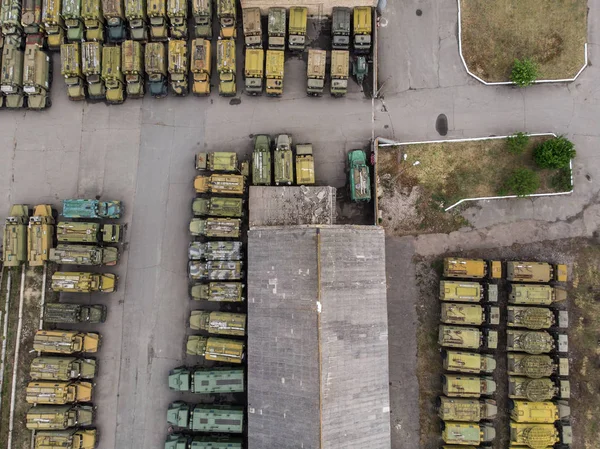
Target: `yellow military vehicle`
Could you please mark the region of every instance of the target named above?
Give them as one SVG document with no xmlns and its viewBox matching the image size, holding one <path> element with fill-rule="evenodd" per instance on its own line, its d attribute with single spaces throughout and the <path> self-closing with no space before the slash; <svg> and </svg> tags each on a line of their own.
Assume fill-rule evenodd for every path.
<svg viewBox="0 0 600 449">
<path fill-rule="evenodd" d="M 346 95 L 347 91 L 349 71 L 349 65 L 350 59 L 349 51 L 345 50 L 332 50 L 331 55 L 331 66 L 330 71 L 331 79 L 330 92 L 333 97 L 340 97 Z"/>
<path fill-rule="evenodd" d="M 34 439 L 34 449 L 93 449 L 97 446 L 98 436 L 96 429 L 90 428 L 84 429 L 74 429 L 62 431 L 36 431 Z"/>
<path fill-rule="evenodd" d="M 63 405 L 68 403 L 83 402 L 92 402 L 93 383 L 89 382 L 73 382 L 65 381 L 61 382 L 47 381 L 34 381 L 27 384 L 26 391 L 26 401 L 31 404 L 52 404 Z"/>
<path fill-rule="evenodd" d="M 482 348 L 493 349 L 497 348 L 498 338 L 497 331 L 488 329 L 481 330 L 474 327 L 453 326 L 441 324 L 439 328 L 439 337 L 438 341 L 441 346 L 445 347 L 471 349 L 478 349 Z"/>
<path fill-rule="evenodd" d="M 122 56 L 122 71 L 125 78 L 127 98 L 143 98 L 145 91 L 144 56 L 142 44 L 140 42 L 132 40 L 126 40 L 121 44 Z"/>
<path fill-rule="evenodd" d="M 522 327 L 533 330 L 548 329 L 556 325 L 557 323 L 556 315 L 558 314 L 558 324 L 560 328 L 568 328 L 568 313 L 566 310 L 556 312 L 548 308 L 542 307 L 516 306 L 507 306 L 507 313 L 508 318 L 507 325 L 510 327 Z"/>
<path fill-rule="evenodd" d="M 568 335 L 551 333 L 544 331 L 521 330 L 511 329 L 507 329 L 507 351 L 523 352 L 536 355 L 551 352 L 555 350 L 562 353 L 568 352 Z"/>
<path fill-rule="evenodd" d="M 462 302 L 469 303 L 479 302 L 483 300 L 484 296 L 484 290 L 482 285 L 476 282 L 458 281 L 452 281 L 442 280 L 440 283 L 440 300 L 443 301 Z M 497 295 L 494 298 L 497 302 Z"/>
<path fill-rule="evenodd" d="M 238 158 L 236 152 L 222 151 L 218 151 L 214 152 L 200 152 L 195 155 L 195 166 L 196 170 L 204 170 L 218 172 L 239 172 Z"/>
<path fill-rule="evenodd" d="M 90 353 L 94 353 L 99 350 L 100 342 L 100 335 L 97 333 L 81 333 L 76 331 L 60 330 L 38 330 L 34 336 L 33 345 L 33 349 L 39 352 L 65 354 L 71 354 L 83 352 Z"/>
<path fill-rule="evenodd" d="M 281 7 L 272 7 L 268 9 L 268 50 L 285 50 L 286 38 L 286 9 Z"/>
<path fill-rule="evenodd" d="M 508 361 L 507 366 L 508 375 L 521 376 L 525 376 L 531 378 L 536 378 L 549 377 L 556 373 L 561 377 L 568 377 L 569 373 L 569 365 L 568 358 L 564 357 L 553 358 L 547 355 L 533 355 L 521 353 L 508 353 L 507 356 Z"/>
<path fill-rule="evenodd" d="M 65 27 L 64 20 L 62 16 L 62 0 L 46 0 L 43 2 L 42 15 L 42 20 L 47 36 L 47 45 L 49 50 L 58 50 L 65 41 Z"/>
<path fill-rule="evenodd" d="M 89 426 L 93 423 L 95 412 L 95 408 L 90 405 L 38 405 L 29 409 L 26 416 L 26 428 L 32 430 L 65 430 L 69 428 L 84 426 Z"/>
<path fill-rule="evenodd" d="M 188 35 L 188 29 L 187 25 L 188 17 L 188 4 L 187 0 L 167 0 L 167 14 L 170 26 L 170 37 L 173 39 L 178 39 L 187 41 Z"/>
<path fill-rule="evenodd" d="M 442 376 L 443 394 L 446 396 L 451 397 L 478 398 L 482 396 L 490 396 L 494 394 L 496 390 L 496 384 L 491 376 L 472 377 L 468 377 L 460 375 L 450 374 L 445 374 Z"/>
<path fill-rule="evenodd" d="M 50 57 L 42 48 L 39 44 L 35 43 L 26 45 L 24 57 L 23 80 L 23 90 L 27 98 L 27 102 L 28 108 L 38 110 L 45 109 L 51 106 L 50 91 L 50 86 L 52 75 L 51 61 Z"/>
<path fill-rule="evenodd" d="M 372 27 L 372 11 L 371 7 L 366 6 L 362 7 L 355 7 L 353 11 L 353 32 L 354 36 L 353 45 L 355 53 L 362 54 L 370 53 L 372 37 L 371 39 Z"/>
<path fill-rule="evenodd" d="M 33 380 L 66 381 L 77 379 L 93 379 L 97 373 L 97 361 L 93 359 L 88 359 L 72 357 L 49 357 L 45 356 L 36 358 L 31 362 L 29 374 Z"/>
<path fill-rule="evenodd" d="M 243 195 L 244 191 L 244 176 L 240 175 L 226 174 L 213 174 L 209 176 L 203 175 L 196 176 L 194 180 L 194 187 L 197 193 L 215 193 L 222 194 Z"/>
<path fill-rule="evenodd" d="M 29 207 L 26 205 L 18 205 L 11 205 L 10 214 L 6 219 L 3 236 L 3 263 L 5 267 L 16 267 L 28 260 L 28 240 L 27 236 L 29 215 Z"/>
<path fill-rule="evenodd" d="M 515 376 L 509 376 L 508 391 L 508 396 L 512 399 L 524 399 L 536 402 L 552 400 L 555 396 L 564 399 L 570 399 L 570 381 L 561 379 L 554 381 L 549 378 L 543 378 L 533 379 L 525 377 Z"/>
<path fill-rule="evenodd" d="M 195 31 L 195 37 L 198 38 L 212 39 L 212 0 L 192 0 L 192 13 L 194 17 Z"/>
<path fill-rule="evenodd" d="M 84 38 L 84 26 L 81 14 L 81 8 L 82 0 L 62 0 L 62 14 L 66 28 L 67 42 L 81 42 Z"/>
<path fill-rule="evenodd" d="M 202 38 L 197 38 L 192 41 L 192 48 L 190 65 L 193 76 L 192 93 L 198 96 L 210 95 L 211 59 L 211 45 L 210 41 Z"/>
<path fill-rule="evenodd" d="M 511 407 L 510 414 L 511 420 L 518 423 L 530 423 L 551 424 L 557 421 L 569 418 L 570 414 L 570 408 L 567 401 L 561 400 L 553 402 L 546 401 L 544 402 L 535 402 L 520 400 L 514 400 L 509 402 Z"/>
<path fill-rule="evenodd" d="M 325 50 L 309 49 L 308 52 L 307 75 L 307 94 L 311 96 L 320 96 L 323 94 L 325 81 L 326 65 L 327 52 Z"/>
<path fill-rule="evenodd" d="M 261 15 L 260 8 L 256 7 L 249 8 L 243 8 L 242 13 L 244 36 L 244 41 L 247 48 L 258 48 L 262 49 L 262 36 Z"/>
<path fill-rule="evenodd" d="M 261 95 L 263 90 L 264 62 L 264 50 L 260 48 L 246 48 L 245 55 L 244 75 L 245 81 L 245 90 L 248 95 Z"/>
<path fill-rule="evenodd" d="M 444 421 L 442 424 L 442 438 L 446 444 L 468 444 L 491 443 L 495 438 L 496 434 L 495 429 L 492 424 L 484 423 L 479 424 L 475 423 L 448 422 Z"/>
<path fill-rule="evenodd" d="M 441 304 L 441 323 L 451 324 L 474 325 L 479 326 L 484 323 L 495 325 L 499 324 L 500 311 L 499 307 L 491 306 L 483 307 L 477 304 L 453 303 L 446 302 Z"/>
<path fill-rule="evenodd" d="M 82 71 L 80 52 L 80 43 L 73 43 L 69 44 L 61 44 L 61 73 L 64 78 L 67 85 L 67 92 L 69 100 L 76 101 L 84 100 L 86 96 L 85 83 Z"/>
<path fill-rule="evenodd" d="M 189 91 L 188 81 L 189 61 L 188 56 L 187 41 L 183 40 L 179 40 L 171 39 L 168 44 L 168 70 L 169 74 L 171 91 L 174 95 L 181 96 L 187 95 Z"/>
<path fill-rule="evenodd" d="M 493 373 L 496 367 L 496 361 L 492 355 L 450 350 L 443 351 L 443 366 L 446 371 L 478 374 L 482 372 L 487 373 Z"/>
<path fill-rule="evenodd" d="M 510 443 L 521 446 L 534 449 L 544 449 L 551 447 L 560 442 L 558 430 L 553 424 L 523 424 L 511 422 L 510 425 Z"/>
<path fill-rule="evenodd" d="M 463 398 L 450 398 L 442 396 L 437 399 L 438 416 L 444 421 L 473 422 L 478 422 L 482 420 L 491 420 L 495 419 L 497 412 L 497 406 L 495 401 L 488 399 L 483 400 Z"/>
<path fill-rule="evenodd" d="M 518 282 L 547 283 L 552 281 L 563 282 L 567 282 L 567 266 L 562 264 L 554 265 L 547 263 L 539 262 L 517 261 L 510 261 L 506 263 L 507 271 L 507 280 L 514 282 Z"/>
<path fill-rule="evenodd" d="M 299 185 L 311 185 L 315 184 L 315 177 L 314 162 L 312 144 L 296 144 L 296 183 Z"/>
<path fill-rule="evenodd" d="M 109 293 L 116 290 L 117 276 L 110 273 L 66 272 L 55 272 L 52 276 L 51 288 L 55 291 L 60 292 L 79 292 L 83 293 L 100 292 Z"/>
<path fill-rule="evenodd" d="M 126 30 L 125 22 L 124 5 L 123 0 L 102 0 L 102 5 L 104 17 L 106 18 L 107 30 L 107 41 L 110 43 L 119 43 L 125 40 L 127 35 Z"/>
<path fill-rule="evenodd" d="M 226 96 L 235 96 L 237 92 L 236 81 L 236 48 L 234 39 L 223 39 L 217 41 L 217 70 L 219 74 L 219 95 Z"/>
<path fill-rule="evenodd" d="M 561 287 L 554 287 L 546 285 L 509 284 L 509 304 L 528 305 L 551 305 L 556 302 L 565 301 L 567 298 L 567 291 Z"/>
<path fill-rule="evenodd" d="M 108 104 L 120 104 L 125 100 L 124 83 L 124 78 L 121 66 L 121 46 L 105 46 L 102 50 L 102 76 L 106 89 L 106 100 Z"/>
<path fill-rule="evenodd" d="M 156 98 L 161 98 L 167 95 L 167 61 L 165 44 L 161 42 L 148 42 L 145 47 L 145 70 L 148 77 L 148 85 L 150 94 Z"/>
<path fill-rule="evenodd" d="M 150 23 L 150 41 L 164 41 L 168 40 L 167 14 L 166 9 L 166 0 L 147 0 L 147 13 Z"/>
<path fill-rule="evenodd" d="M 188 337 L 186 345 L 186 351 L 188 355 L 202 356 L 207 360 L 241 364 L 245 356 L 243 341 L 219 338 L 209 337 L 210 338 L 194 335 Z"/>
<path fill-rule="evenodd" d="M 101 0 L 82 0 L 82 17 L 84 22 L 85 32 L 85 39 L 88 41 L 95 41 L 104 42 L 105 38 L 104 28 L 105 26 L 105 22 L 103 13 Z"/>
<path fill-rule="evenodd" d="M 49 254 L 50 250 L 53 246 L 54 240 L 54 219 L 52 215 L 52 207 L 49 205 L 37 205 L 34 209 L 33 216 L 29 219 L 27 247 L 28 245 L 28 260 L 30 266 L 42 266 L 45 262 L 49 260 Z"/>
<path fill-rule="evenodd" d="M 101 76 L 102 74 L 102 60 L 103 44 L 97 41 L 93 41 L 89 42 L 83 42 L 81 47 L 82 53 L 82 73 L 86 78 L 88 95 L 91 100 L 104 100 L 106 97 L 105 83 Z"/>
<path fill-rule="evenodd" d="M 211 334 L 224 335 L 244 336 L 246 328 L 246 314 L 240 313 L 234 313 L 213 311 L 213 312 L 195 310 L 191 312 L 189 320 L 190 328 L 194 330 L 204 330 Z"/>
<path fill-rule="evenodd" d="M 283 94 L 284 64 L 285 59 L 283 50 L 267 50 L 266 55 L 266 67 L 265 71 L 266 79 L 266 93 L 270 96 L 280 96 Z"/>
<path fill-rule="evenodd" d="M 24 52 L 20 47 L 12 43 L 7 42 L 2 49 L 2 55 L 0 79 L 0 95 L 4 94 L 5 107 L 13 109 L 25 107 L 25 96 L 23 90 L 23 74 Z"/>
<path fill-rule="evenodd" d="M 236 20 L 236 12 L 237 6 L 235 0 L 217 0 L 217 14 L 220 26 L 220 37 L 224 39 L 234 39 L 237 37 Z"/>
<path fill-rule="evenodd" d="M 445 258 L 443 264 L 443 276 L 454 278 L 467 278 L 482 279 L 486 278 L 495 279 L 501 279 L 502 275 L 502 265 L 500 261 L 487 261 L 479 259 L 449 258 Z"/>
<path fill-rule="evenodd" d="M 146 0 L 125 0 L 125 16 L 128 21 L 131 39 L 137 41 L 147 41 L 148 37 L 148 27 L 147 4 Z"/>
<path fill-rule="evenodd" d="M 290 7 L 288 32 L 289 36 L 288 46 L 289 50 L 302 52 L 304 51 L 306 40 L 307 18 L 308 11 L 306 7 L 298 6 Z"/>
</svg>

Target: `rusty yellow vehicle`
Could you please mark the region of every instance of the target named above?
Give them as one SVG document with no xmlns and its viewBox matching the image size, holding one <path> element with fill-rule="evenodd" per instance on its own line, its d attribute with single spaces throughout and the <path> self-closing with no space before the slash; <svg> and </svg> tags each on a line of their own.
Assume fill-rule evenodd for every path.
<svg viewBox="0 0 600 449">
<path fill-rule="evenodd" d="M 28 240 L 27 236 L 29 215 L 29 208 L 27 205 L 17 204 L 11 206 L 10 215 L 6 218 L 3 236 L 3 262 L 5 267 L 16 267 L 28 260 L 27 252 Z"/>
<path fill-rule="evenodd" d="M 105 26 L 105 22 L 102 7 L 101 0 L 82 0 L 82 12 L 81 14 L 83 19 L 85 30 L 85 39 L 88 41 L 95 41 L 104 42 L 105 38 L 104 28 Z"/>
<path fill-rule="evenodd" d="M 121 44 L 122 56 L 122 69 L 125 79 L 127 98 L 143 98 L 145 91 L 144 54 L 142 45 L 139 41 L 127 40 Z"/>
<path fill-rule="evenodd" d="M 171 92 L 175 95 L 179 96 L 183 96 L 187 95 L 189 90 L 188 81 L 189 61 L 188 56 L 187 41 L 173 39 L 168 42 L 168 68 Z"/>
<path fill-rule="evenodd" d="M 502 276 L 502 266 L 500 261 L 487 261 L 480 259 L 453 258 L 445 258 L 443 262 L 443 274 L 445 277 L 458 278 L 466 278 L 483 279 L 488 277 L 492 279 L 500 279 Z"/>
<path fill-rule="evenodd" d="M 60 48 L 61 56 L 61 73 L 65 80 L 67 87 L 67 93 L 69 100 L 76 101 L 80 101 L 86 99 L 86 84 L 82 70 L 80 51 L 80 43 L 73 43 L 69 44 L 62 44 Z"/>
<path fill-rule="evenodd" d="M 42 266 L 49 258 L 50 249 L 53 247 L 55 223 L 52 213 L 52 207 L 49 205 L 37 205 L 34 210 L 33 216 L 29 218 L 28 235 L 28 260 L 30 266 Z"/>
<path fill-rule="evenodd" d="M 216 361 L 241 364 L 245 356 L 244 344 L 243 341 L 222 338 L 204 337 L 196 335 L 188 336 L 186 347 L 186 351 L 188 355 L 201 356 L 210 361 Z"/>
<path fill-rule="evenodd" d="M 96 333 L 82 333 L 77 331 L 61 330 L 39 330 L 34 334 L 33 345 L 33 349 L 38 352 L 62 354 L 68 355 L 82 352 L 89 353 L 93 353 L 98 352 L 100 345 L 100 334 Z"/>
<path fill-rule="evenodd" d="M 75 382 L 63 381 L 59 382 L 49 381 L 33 381 L 28 383 L 26 390 L 26 402 L 32 404 L 56 404 L 61 405 L 69 403 L 82 402 L 91 402 L 94 383 L 82 381 Z"/>
<path fill-rule="evenodd" d="M 42 17 L 42 21 L 46 32 L 48 49 L 52 50 L 56 50 L 60 49 L 61 45 L 65 43 L 65 36 L 66 32 L 65 27 L 64 20 L 62 16 L 62 0 L 46 0 L 43 2 Z"/>
<path fill-rule="evenodd" d="M 542 262 L 516 261 L 510 261 L 506 263 L 507 269 L 507 280 L 520 283 L 526 282 L 539 283 L 547 283 L 553 281 L 561 282 L 563 283 L 567 281 L 567 266 L 563 264 L 552 265 L 548 263 Z"/>
<path fill-rule="evenodd" d="M 105 46 L 102 50 L 102 78 L 104 82 L 106 90 L 106 100 L 108 104 L 120 104 L 125 100 L 124 83 L 124 78 L 121 66 L 121 46 Z"/>
<path fill-rule="evenodd" d="M 201 38 L 197 38 L 192 41 L 191 63 L 191 71 L 193 75 L 192 94 L 199 96 L 209 95 L 211 90 L 210 86 L 211 70 L 211 44 L 209 40 Z"/>
<path fill-rule="evenodd" d="M 116 275 L 109 273 L 70 272 L 63 272 L 57 271 L 52 276 L 51 288 L 57 292 L 89 293 L 94 292 L 100 292 L 109 293 L 115 291 L 118 279 Z"/>
<path fill-rule="evenodd" d="M 103 46 L 101 42 L 95 41 L 91 41 L 87 42 L 83 42 L 81 47 L 82 53 L 82 74 L 86 77 L 88 96 L 91 100 L 103 100 L 106 96 L 106 91 L 104 81 L 101 76 L 102 72 L 102 52 Z"/>
</svg>

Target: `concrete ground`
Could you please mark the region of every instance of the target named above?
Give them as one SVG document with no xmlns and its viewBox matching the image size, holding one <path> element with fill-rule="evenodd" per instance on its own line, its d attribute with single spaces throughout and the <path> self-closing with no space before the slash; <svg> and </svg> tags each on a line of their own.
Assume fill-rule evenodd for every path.
<svg viewBox="0 0 600 449">
<path fill-rule="evenodd" d="M 464 212 L 475 230 L 442 235 L 390 239 L 387 244 L 390 323 L 390 359 L 393 448 L 418 448 L 417 379 L 415 375 L 416 347 L 414 340 L 416 324 L 414 279 L 409 261 L 415 255 L 470 248 L 508 245 L 516 241 L 535 241 L 594 233 L 600 221 L 598 195 L 600 131 L 596 125 L 600 112 L 599 68 L 592 65 L 573 84 L 534 86 L 523 90 L 509 87 L 486 87 L 467 76 L 457 53 L 456 1 L 409 0 L 388 3 L 379 32 L 381 98 L 372 104 L 354 84 L 346 98 L 306 98 L 303 61 L 292 58 L 286 62 L 285 93 L 281 99 L 240 97 L 240 103 L 212 95 L 208 98 L 177 98 L 130 100 L 119 106 L 68 102 L 61 76 L 55 76 L 51 109 L 43 113 L 0 110 L 0 221 L 4 219 L 11 203 L 58 203 L 65 197 L 101 195 L 103 199 L 118 198 L 125 202 L 125 221 L 129 223 L 126 250 L 121 264 L 114 271 L 121 275 L 119 292 L 96 300 L 109 304 L 109 321 L 99 328 L 104 336 L 97 398 L 99 427 L 102 433 L 99 449 L 140 447 L 155 449 L 162 447 L 167 428 L 165 418 L 167 404 L 177 397 L 166 388 L 166 372 L 184 361 L 184 337 L 189 304 L 186 278 L 189 208 L 192 198 L 193 156 L 196 151 L 233 149 L 241 154 L 250 154 L 252 134 L 291 132 L 297 142 L 313 142 L 318 183 L 341 187 L 345 184 L 344 163 L 347 150 L 367 145 L 372 134 L 404 141 L 438 139 L 434 121 L 442 112 L 449 118 L 448 138 L 509 134 L 516 131 L 565 133 L 578 146 L 574 169 L 576 187 L 573 195 L 562 198 L 476 203 Z M 590 0 L 589 55 L 592 62 L 600 54 L 599 0 Z M 54 58 L 55 74 L 59 74 L 58 57 Z"/>
</svg>

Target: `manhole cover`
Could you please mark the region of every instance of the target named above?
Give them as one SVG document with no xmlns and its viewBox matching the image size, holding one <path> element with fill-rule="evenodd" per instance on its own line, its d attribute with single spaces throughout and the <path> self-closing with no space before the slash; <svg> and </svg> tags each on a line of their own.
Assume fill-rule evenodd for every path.
<svg viewBox="0 0 600 449">
<path fill-rule="evenodd" d="M 421 15 L 422 17 L 422 11 L 421 9 L 417 9 L 416 11 L 416 15 L 420 17 Z"/>
<path fill-rule="evenodd" d="M 446 136 L 448 132 L 448 120 L 446 115 L 445 114 L 441 114 L 437 117 L 435 126 L 438 133 L 442 136 Z"/>
<path fill-rule="evenodd" d="M 241 99 L 239 98 L 234 98 L 229 101 L 230 106 L 231 105 L 237 105 L 241 104 Z"/>
</svg>

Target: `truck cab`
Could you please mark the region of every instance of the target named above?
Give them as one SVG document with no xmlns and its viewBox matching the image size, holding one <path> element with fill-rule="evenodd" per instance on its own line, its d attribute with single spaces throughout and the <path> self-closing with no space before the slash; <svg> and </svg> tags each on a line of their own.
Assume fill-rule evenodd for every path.
<svg viewBox="0 0 600 449">
<path fill-rule="evenodd" d="M 161 42 L 148 42 L 145 47 L 145 68 L 148 78 L 148 85 L 150 94 L 156 98 L 161 98 L 167 95 L 167 82 L 166 55 L 165 44 Z"/>
<path fill-rule="evenodd" d="M 148 0 L 147 8 L 148 8 L 147 14 L 150 21 L 150 39 L 153 41 L 168 41 L 168 32 L 166 8 L 166 0 Z"/>
</svg>

